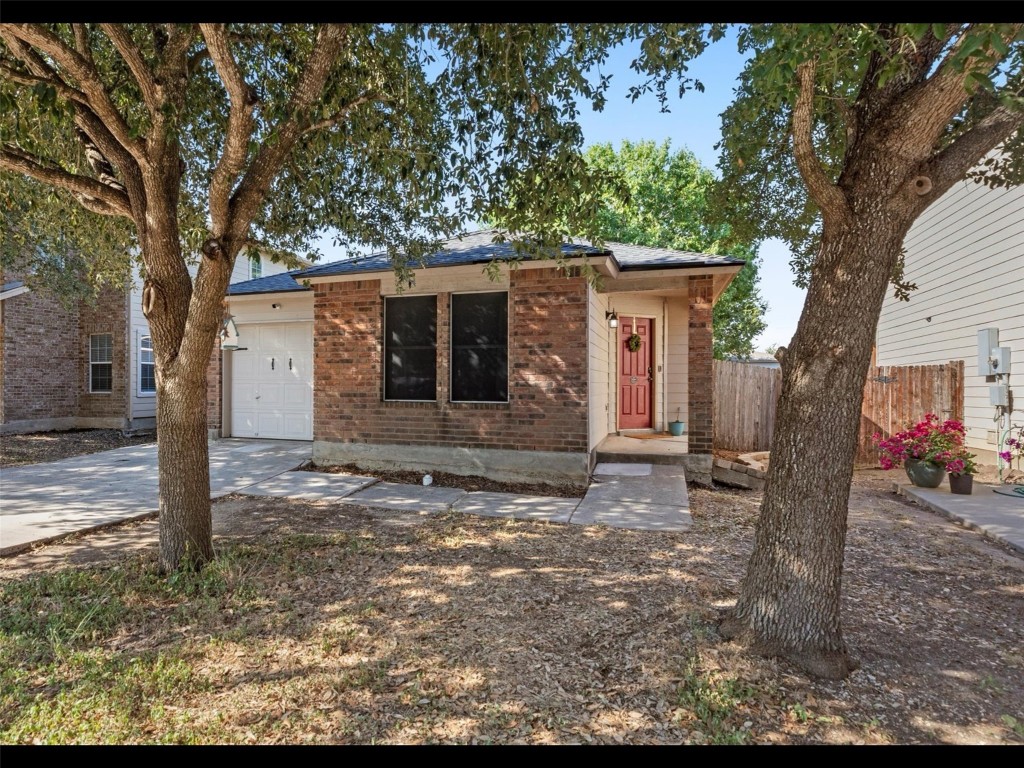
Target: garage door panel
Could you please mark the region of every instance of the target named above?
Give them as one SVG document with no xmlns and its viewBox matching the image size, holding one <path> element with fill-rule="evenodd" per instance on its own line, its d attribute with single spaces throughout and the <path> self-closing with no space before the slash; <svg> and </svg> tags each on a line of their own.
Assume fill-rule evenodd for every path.
<svg viewBox="0 0 1024 768">
<path fill-rule="evenodd" d="M 306 440 L 312 440 L 312 384 L 313 378 L 312 323 L 246 325 L 241 334 L 248 349 L 232 353 L 232 432 L 235 436 Z"/>
<path fill-rule="evenodd" d="M 259 383 L 259 408 L 270 410 L 280 408 L 284 402 L 284 385 L 277 382 L 264 382 Z"/>
<path fill-rule="evenodd" d="M 266 438 L 271 437 L 284 437 L 283 431 L 284 423 L 283 414 L 279 411 L 268 411 L 260 410 L 257 417 L 258 432 L 258 436 Z"/>
<path fill-rule="evenodd" d="M 240 437 L 257 437 L 257 412 L 253 409 L 232 409 L 232 430 L 233 436 Z"/>
<path fill-rule="evenodd" d="M 311 419 L 308 415 L 292 414 L 287 414 L 284 418 L 284 425 L 285 437 L 288 439 L 312 439 Z"/>
</svg>

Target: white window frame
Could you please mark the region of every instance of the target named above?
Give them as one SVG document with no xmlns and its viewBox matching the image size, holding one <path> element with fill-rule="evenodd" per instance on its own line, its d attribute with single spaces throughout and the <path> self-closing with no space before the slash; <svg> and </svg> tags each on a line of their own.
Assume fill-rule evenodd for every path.
<svg viewBox="0 0 1024 768">
<path fill-rule="evenodd" d="M 143 342 L 149 339 L 149 351 L 152 355 L 152 342 L 151 335 L 147 333 L 140 333 L 138 339 L 137 351 L 138 355 L 137 360 L 137 395 L 140 397 L 156 397 L 155 380 L 155 357 L 150 363 L 144 363 L 142 358 L 143 354 Z M 154 390 L 144 390 L 142 384 L 143 380 L 142 367 L 144 364 L 153 366 L 154 374 Z"/>
<path fill-rule="evenodd" d="M 105 395 L 113 393 L 113 376 L 114 372 L 113 365 L 113 333 L 89 334 L 89 368 L 88 373 L 89 393 Z M 110 380 L 110 389 L 100 390 L 94 389 L 94 383 L 93 370 L 95 365 L 109 365 L 111 373 Z M 93 338 L 102 336 L 110 337 L 110 360 L 93 360 Z"/>
<path fill-rule="evenodd" d="M 490 405 L 509 404 L 511 396 L 511 373 L 512 369 L 511 352 L 511 328 L 513 320 L 512 313 L 511 290 L 496 290 L 460 291 L 449 293 L 448 312 L 448 372 L 449 376 L 448 401 L 453 404 L 467 404 Z M 452 397 L 453 387 L 454 367 L 452 363 L 454 323 L 453 304 L 452 298 L 457 295 L 480 294 L 487 294 L 490 293 L 505 293 L 507 303 L 506 326 L 506 372 L 507 380 L 505 400 L 488 400 L 484 401 L 468 400 L 456 400 Z"/>
<path fill-rule="evenodd" d="M 253 257 L 249 257 L 248 259 L 249 279 L 258 279 L 263 276 L 262 265 L 262 257 L 258 254 Z M 259 274 L 252 274 L 256 271 Z M 254 270 L 254 266 L 258 267 Z"/>
</svg>

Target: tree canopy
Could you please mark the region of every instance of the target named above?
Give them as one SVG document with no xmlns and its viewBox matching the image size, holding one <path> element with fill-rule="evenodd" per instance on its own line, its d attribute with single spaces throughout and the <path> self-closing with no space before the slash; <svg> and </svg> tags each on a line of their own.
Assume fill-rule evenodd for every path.
<svg viewBox="0 0 1024 768">
<path fill-rule="evenodd" d="M 611 174 L 622 182 L 621 187 L 612 187 L 603 195 L 603 204 L 597 215 L 601 237 L 613 241 L 714 254 L 726 254 L 746 260 L 746 264 L 719 299 L 714 310 L 714 354 L 719 360 L 729 355 L 747 356 L 753 351 L 753 340 L 765 327 L 763 316 L 768 306 L 757 288 L 759 262 L 756 240 L 742 242 L 730 237 L 730 225 L 715 215 L 709 200 L 717 181 L 711 170 L 702 166 L 693 153 L 685 149 L 672 150 L 670 140 L 660 144 L 650 141 L 634 143 L 625 140 L 617 150 L 610 144 L 595 144 L 585 151 L 589 167 Z"/>
</svg>

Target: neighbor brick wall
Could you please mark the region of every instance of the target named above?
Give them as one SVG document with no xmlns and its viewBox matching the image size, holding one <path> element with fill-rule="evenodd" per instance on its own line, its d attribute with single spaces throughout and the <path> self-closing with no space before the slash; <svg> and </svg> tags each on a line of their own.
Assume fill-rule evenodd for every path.
<svg viewBox="0 0 1024 768">
<path fill-rule="evenodd" d="M 207 417 L 208 421 L 207 428 L 220 430 L 222 426 L 222 384 L 223 380 L 222 361 L 222 352 L 220 346 L 220 339 L 216 338 L 207 369 Z"/>
<path fill-rule="evenodd" d="M 65 309 L 56 298 L 34 291 L 30 291 L 0 302 L 2 317 L 2 372 L 0 376 L 0 389 L 2 393 L 2 410 L 0 422 L 5 423 L 27 420 L 73 417 L 77 415 L 79 392 L 80 351 L 78 334 L 79 316 L 77 308 Z"/>
<path fill-rule="evenodd" d="M 106 287 L 100 291 L 94 303 L 82 301 L 79 308 L 79 331 L 80 363 L 78 367 L 80 394 L 78 415 L 85 417 L 127 417 L 129 413 L 129 381 L 128 372 L 129 350 L 127 344 L 128 295 L 126 291 Z M 89 393 L 89 348 L 91 335 L 109 333 L 113 338 L 113 382 L 112 391 L 108 393 Z"/>
<path fill-rule="evenodd" d="M 712 453 L 713 429 L 713 355 L 712 334 L 713 280 L 711 276 L 691 276 L 688 282 L 689 288 L 688 299 L 689 303 L 688 390 L 688 453 L 707 454 Z"/>
<path fill-rule="evenodd" d="M 415 445 L 444 445 L 481 448 L 585 453 L 587 449 L 587 289 L 584 277 L 567 278 L 556 269 L 514 270 L 510 276 L 509 403 L 466 404 L 449 402 L 449 293 L 438 294 L 438 362 L 437 403 L 384 402 L 382 396 L 382 347 L 383 301 L 379 279 L 315 285 L 314 332 L 314 439 L 343 442 Z"/>
</svg>

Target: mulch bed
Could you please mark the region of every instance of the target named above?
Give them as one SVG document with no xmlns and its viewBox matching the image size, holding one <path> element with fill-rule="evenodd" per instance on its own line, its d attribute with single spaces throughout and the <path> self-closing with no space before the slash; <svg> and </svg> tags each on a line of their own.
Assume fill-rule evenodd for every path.
<svg viewBox="0 0 1024 768">
<path fill-rule="evenodd" d="M 0 436 L 0 468 L 48 462 L 130 446 L 154 443 L 156 439 L 155 434 L 126 435 L 118 429 L 84 429 L 79 430 L 44 432 Z"/>
<path fill-rule="evenodd" d="M 542 483 L 504 482 L 477 476 L 466 476 L 440 472 L 431 472 L 432 485 L 441 487 L 462 489 L 468 491 L 479 491 L 566 498 L 583 498 L 588 487 L 579 485 L 558 485 Z M 421 485 L 425 472 L 397 470 L 364 470 L 353 464 L 341 465 L 320 465 L 310 462 L 299 470 L 374 477 L 386 482 Z"/>
<path fill-rule="evenodd" d="M 229 496 L 213 507 L 218 560 L 196 579 L 167 587 L 147 574 L 155 562 L 157 521 L 135 523 L 0 561 L 0 602 L 10 607 L 0 642 L 10 642 L 0 694 L 0 742 L 132 742 L 187 741 L 243 743 L 761 743 L 765 744 L 1024 743 L 1024 559 L 891 493 L 894 473 L 856 472 L 851 496 L 843 607 L 844 635 L 862 666 L 842 682 L 814 680 L 779 661 L 759 657 L 717 635 L 718 612 L 734 603 L 751 549 L 760 493 L 692 488 L 693 529 L 672 534 L 442 514 L 421 516 L 318 502 Z M 52 638 L 23 647 L 18 634 L 43 621 L 53 623 Z M 61 638 L 68 646 L 49 667 L 36 658 Z M 93 604 L 105 623 L 89 624 Z"/>
</svg>

